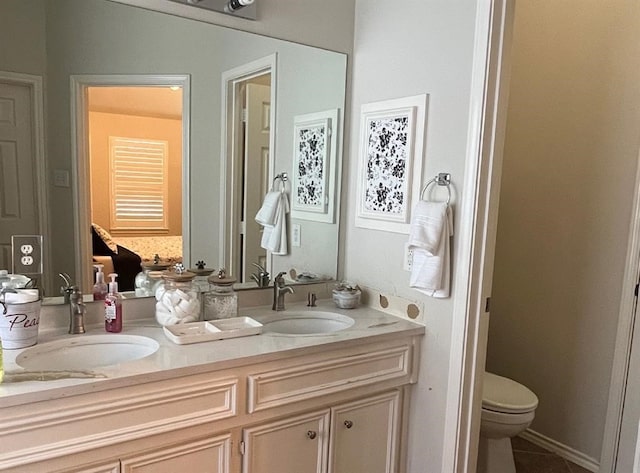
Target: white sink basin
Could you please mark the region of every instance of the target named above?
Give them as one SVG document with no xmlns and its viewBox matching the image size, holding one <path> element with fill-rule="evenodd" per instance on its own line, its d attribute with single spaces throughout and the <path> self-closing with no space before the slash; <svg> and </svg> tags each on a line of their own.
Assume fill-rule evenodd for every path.
<svg viewBox="0 0 640 473">
<path fill-rule="evenodd" d="M 107 334 L 103 335 L 81 335 L 61 340 L 40 344 L 25 350 L 16 357 L 16 364 L 28 370 L 51 371 L 59 371 L 63 370 L 72 371 L 88 370 L 97 367 L 118 364 L 140 359 L 152 354 L 158 350 L 159 346 L 156 341 L 147 337 L 134 335 Z"/>
<path fill-rule="evenodd" d="M 310 311 L 288 312 L 278 313 L 266 318 L 262 321 L 263 325 L 263 332 L 290 335 L 315 335 L 331 333 L 343 330 L 352 326 L 355 321 L 350 317 L 338 313 L 317 311 Z"/>
</svg>

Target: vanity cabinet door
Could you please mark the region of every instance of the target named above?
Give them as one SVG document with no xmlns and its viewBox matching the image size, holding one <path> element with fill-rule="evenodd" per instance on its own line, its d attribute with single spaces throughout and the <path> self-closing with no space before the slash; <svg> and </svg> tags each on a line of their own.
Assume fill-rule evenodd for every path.
<svg viewBox="0 0 640 473">
<path fill-rule="evenodd" d="M 331 412 L 327 409 L 299 416 L 290 417 L 280 421 L 263 424 L 243 430 L 243 439 L 245 452 L 243 459 L 243 473 L 324 473 L 326 469 L 326 462 L 328 451 L 329 417 Z"/>
<path fill-rule="evenodd" d="M 231 434 L 216 437 L 201 439 L 150 451 L 121 460 L 121 473 L 175 473 L 179 472 L 198 473 L 230 473 Z"/>
<path fill-rule="evenodd" d="M 397 390 L 389 393 L 360 400 L 332 408 L 331 435 L 329 463 L 329 473 L 396 473 L 398 466 L 398 450 L 400 406 L 400 394 Z"/>
</svg>

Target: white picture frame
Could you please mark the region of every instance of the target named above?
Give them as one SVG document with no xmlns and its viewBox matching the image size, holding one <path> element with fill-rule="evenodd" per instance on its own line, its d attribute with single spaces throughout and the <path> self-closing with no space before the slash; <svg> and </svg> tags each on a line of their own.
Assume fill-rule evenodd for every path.
<svg viewBox="0 0 640 473">
<path fill-rule="evenodd" d="M 333 109 L 326 111 L 296 116 L 294 120 L 294 134 L 291 202 L 291 218 L 327 223 L 334 223 L 335 215 L 335 196 L 337 169 L 337 135 L 334 131 L 338 129 L 339 109 Z"/>
<path fill-rule="evenodd" d="M 413 96 L 361 105 L 360 138 L 356 214 L 355 225 L 359 227 L 406 234 L 409 234 L 411 212 L 420 195 L 427 103 L 427 94 Z"/>
</svg>

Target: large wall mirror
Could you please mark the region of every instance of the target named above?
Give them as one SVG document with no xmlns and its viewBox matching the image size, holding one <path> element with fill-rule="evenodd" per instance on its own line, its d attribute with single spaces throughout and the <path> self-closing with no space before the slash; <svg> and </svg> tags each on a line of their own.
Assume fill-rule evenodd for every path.
<svg viewBox="0 0 640 473">
<path fill-rule="evenodd" d="M 0 156 L 6 165 L 3 180 L 29 181 L 30 189 L 19 186 L 28 196 L 2 195 L 0 199 L 14 203 L 16 214 L 31 214 L 31 226 L 3 226 L 0 236 L 0 268 L 9 266 L 10 234 L 42 233 L 45 237 L 45 273 L 43 283 L 47 296 L 59 296 L 59 272 L 70 273 L 87 293 L 92 267 L 92 222 L 112 236 L 115 243 L 147 259 L 152 252 L 168 258 L 182 257 L 188 269 L 201 259 L 211 268 L 229 267 L 241 281 L 251 281 L 252 262 L 267 266 L 272 273 L 293 270 L 331 279 L 337 277 L 339 202 L 346 67 L 346 55 L 105 0 L 3 0 L 0 4 L 0 42 L 6 46 L 0 52 L 0 93 L 19 93 L 20 85 L 27 88 L 26 106 L 38 107 L 38 92 L 43 91 L 41 111 L 25 109 L 33 119 L 33 150 L 20 155 L 0 145 Z M 287 214 L 287 251 L 283 256 L 246 247 L 250 241 L 259 241 L 262 228 L 253 224 L 257 204 L 274 185 L 275 176 L 284 172 L 291 178 L 284 184 L 293 212 Z M 144 218 L 159 218 L 164 224 L 126 223 L 129 210 L 125 182 L 111 174 L 117 165 L 130 181 L 136 165 L 149 177 L 156 168 L 169 173 L 164 186 L 150 192 L 164 192 L 163 215 L 147 211 Z M 266 133 L 266 146 L 245 142 L 251 132 L 243 120 L 249 114 L 258 117 L 256 134 Z M 131 169 L 127 155 L 152 157 L 153 166 L 137 162 Z M 100 147 L 105 161 L 93 164 L 90 160 Z M 250 103 L 259 103 L 256 113 L 245 111 Z M 124 203 L 117 209 L 105 207 L 114 200 Z M 170 130 L 171 138 L 156 135 L 160 129 Z M 161 240 L 170 240 L 170 249 L 164 249 Z M 87 180 L 105 182 L 88 187 Z M 181 198 L 178 205 L 174 196 L 178 188 Z M 315 204 L 309 212 L 302 204 Z"/>
</svg>

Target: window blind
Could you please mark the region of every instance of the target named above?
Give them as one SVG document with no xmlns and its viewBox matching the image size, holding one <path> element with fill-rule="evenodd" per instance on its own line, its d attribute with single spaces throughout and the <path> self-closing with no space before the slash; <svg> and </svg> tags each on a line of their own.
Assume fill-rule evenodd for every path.
<svg viewBox="0 0 640 473">
<path fill-rule="evenodd" d="M 147 140 L 132 138 L 115 137 L 111 136 L 109 140 L 111 176 L 110 190 L 111 194 L 111 230 L 168 230 L 167 210 L 168 176 L 168 145 L 166 141 Z"/>
</svg>

